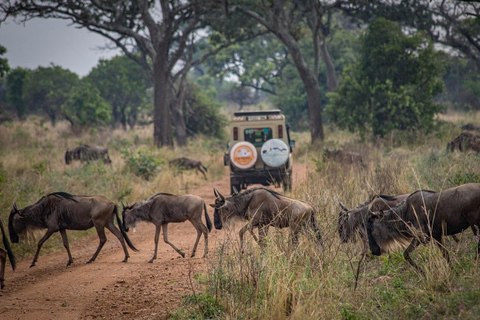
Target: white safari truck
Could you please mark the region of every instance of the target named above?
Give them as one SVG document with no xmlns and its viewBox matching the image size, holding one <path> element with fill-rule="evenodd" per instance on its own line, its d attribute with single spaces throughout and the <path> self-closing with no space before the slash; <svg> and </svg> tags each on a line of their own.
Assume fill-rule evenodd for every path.
<svg viewBox="0 0 480 320">
<path fill-rule="evenodd" d="M 224 164 L 230 167 L 231 194 L 236 190 L 246 189 L 248 185 L 255 184 L 269 185 L 274 184 L 278 186 L 282 184 L 285 191 L 291 190 L 292 184 L 292 150 L 296 142 L 290 139 L 290 127 L 285 121 L 285 117 L 280 110 L 266 110 L 262 111 L 249 111 L 235 112 L 229 128 L 230 140 L 227 146 L 229 150 L 224 157 Z"/>
</svg>

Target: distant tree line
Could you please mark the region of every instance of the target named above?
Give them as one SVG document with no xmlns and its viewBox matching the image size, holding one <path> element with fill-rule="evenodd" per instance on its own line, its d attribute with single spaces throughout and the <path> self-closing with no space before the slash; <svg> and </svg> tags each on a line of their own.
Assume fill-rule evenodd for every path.
<svg viewBox="0 0 480 320">
<path fill-rule="evenodd" d="M 74 0 L 60 3 L 47 0 L 9 0 L 0 4 L 0 22 L 13 15 L 22 21 L 38 17 L 66 19 L 101 35 L 113 42 L 138 69 L 131 83 L 123 83 L 114 66 L 98 65 L 99 70 L 86 77 L 98 82 L 92 86 L 99 91 L 98 95 L 110 104 L 110 122 L 124 126 L 133 125 L 146 106 L 151 105 L 154 127 L 154 141 L 157 146 L 171 146 L 175 136 L 179 145 L 184 145 L 193 125 L 189 120 L 194 109 L 191 91 L 201 93 L 204 89 L 200 83 L 209 76 L 219 99 L 237 101 L 241 107 L 247 104 L 263 102 L 283 109 L 296 130 L 310 130 L 312 143 L 324 139 L 323 124 L 329 122 L 365 134 L 384 135 L 392 130 L 433 129 L 433 116 L 448 106 L 464 109 L 479 109 L 480 73 L 480 5 L 479 1 L 431 0 L 394 1 L 390 0 L 294 0 L 290 1 L 146 0 L 127 1 L 115 0 L 106 2 Z M 123 92 L 130 92 L 127 100 L 110 89 L 108 84 L 98 78 L 119 76 Z M 138 84 L 151 88 L 151 100 L 132 95 L 132 89 Z M 75 122 L 80 115 L 63 107 L 62 116 Z M 21 75 L 14 72 L 11 81 L 22 82 Z M 65 97 L 48 96 L 47 101 L 62 101 Z M 75 105 L 82 105 L 81 94 L 77 94 Z M 39 106 L 45 114 L 53 113 L 48 108 Z M 135 68 L 122 61 L 126 71 Z M 88 97 L 93 102 L 95 92 Z M 88 88 L 84 84 L 75 88 Z"/>
</svg>

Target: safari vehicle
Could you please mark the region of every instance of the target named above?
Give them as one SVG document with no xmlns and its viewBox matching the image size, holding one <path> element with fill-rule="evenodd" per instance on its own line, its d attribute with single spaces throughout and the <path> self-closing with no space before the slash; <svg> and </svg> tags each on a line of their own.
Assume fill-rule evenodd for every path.
<svg viewBox="0 0 480 320">
<path fill-rule="evenodd" d="M 229 150 L 224 157 L 224 164 L 230 166 L 230 179 L 232 195 L 237 190 L 246 189 L 248 185 L 255 184 L 269 185 L 274 184 L 278 186 L 282 184 L 285 191 L 291 190 L 292 184 L 292 150 L 296 141 L 290 139 L 290 127 L 285 121 L 285 117 L 280 110 L 266 110 L 262 111 L 249 111 L 235 112 L 230 125 L 230 141 L 227 145 Z"/>
</svg>

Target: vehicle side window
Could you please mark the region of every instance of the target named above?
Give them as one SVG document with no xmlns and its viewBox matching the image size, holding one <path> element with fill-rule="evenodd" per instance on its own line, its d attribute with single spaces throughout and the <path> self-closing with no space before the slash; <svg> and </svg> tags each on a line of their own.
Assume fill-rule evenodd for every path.
<svg viewBox="0 0 480 320">
<path fill-rule="evenodd" d="M 251 143 L 256 147 L 261 147 L 263 144 L 265 142 L 273 137 L 272 129 L 270 128 L 249 128 L 244 130 L 244 134 L 245 140 Z"/>
</svg>

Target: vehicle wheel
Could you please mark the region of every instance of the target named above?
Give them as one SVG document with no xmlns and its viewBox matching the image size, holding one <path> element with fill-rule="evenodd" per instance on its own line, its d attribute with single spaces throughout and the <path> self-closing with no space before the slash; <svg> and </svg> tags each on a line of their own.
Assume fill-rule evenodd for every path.
<svg viewBox="0 0 480 320">
<path fill-rule="evenodd" d="M 288 192 L 292 190 L 292 177 L 291 173 L 283 179 L 283 186 L 284 192 Z"/>
</svg>

